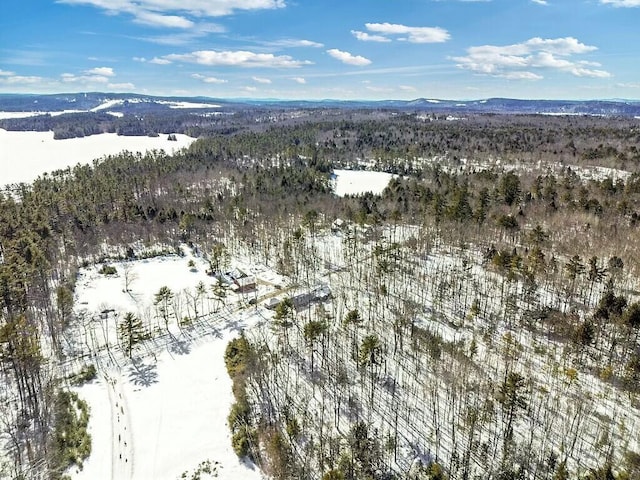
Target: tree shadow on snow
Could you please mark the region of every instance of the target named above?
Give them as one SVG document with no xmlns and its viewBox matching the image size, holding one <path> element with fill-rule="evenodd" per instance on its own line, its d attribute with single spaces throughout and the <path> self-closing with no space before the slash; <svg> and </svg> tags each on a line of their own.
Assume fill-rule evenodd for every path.
<svg viewBox="0 0 640 480">
<path fill-rule="evenodd" d="M 239 458 L 240 463 L 246 468 L 251 471 L 255 471 L 257 470 L 257 466 L 250 460 L 249 460 L 245 457 L 240 459 Z"/>
<path fill-rule="evenodd" d="M 131 290 L 123 290 L 132 300 L 137 306 L 143 299 L 143 295 L 139 293 L 132 292 Z"/>
<path fill-rule="evenodd" d="M 157 368 L 156 364 L 145 364 L 140 361 L 138 362 L 134 361 L 129 371 L 129 380 L 136 385 L 144 387 L 148 387 L 153 384 L 158 382 Z"/>
<path fill-rule="evenodd" d="M 235 320 L 228 320 L 225 324 L 225 329 L 236 332 L 241 333 L 243 332 L 246 326 L 246 322 L 242 319 L 243 320 L 237 319 L 233 319 Z"/>
<path fill-rule="evenodd" d="M 217 339 L 219 339 L 223 338 L 222 331 L 217 328 L 213 327 L 215 328 L 211 328 L 206 334 L 207 335 L 209 335 Z"/>
<path fill-rule="evenodd" d="M 174 337 L 173 341 L 169 344 L 168 348 L 170 352 L 179 355 L 186 355 L 190 353 L 191 349 L 189 342 L 183 339 L 179 339 Z"/>
</svg>

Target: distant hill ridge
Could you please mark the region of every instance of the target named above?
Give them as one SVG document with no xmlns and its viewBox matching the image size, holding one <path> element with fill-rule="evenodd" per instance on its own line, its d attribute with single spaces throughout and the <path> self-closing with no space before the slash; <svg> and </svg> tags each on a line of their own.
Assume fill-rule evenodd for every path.
<svg viewBox="0 0 640 480">
<path fill-rule="evenodd" d="M 112 93 L 89 92 L 85 93 L 35 94 L 0 94 L 0 111 L 9 112 L 59 112 L 63 111 L 88 112 L 97 112 L 106 111 L 132 114 L 146 112 L 158 112 L 177 109 L 207 111 L 233 110 L 251 108 L 308 109 L 317 108 L 348 109 L 392 109 L 402 111 L 477 113 L 512 114 L 589 115 L 640 117 L 640 101 L 627 100 L 534 100 L 499 98 L 472 100 L 450 100 L 423 98 L 411 100 L 384 100 L 378 101 L 356 100 L 331 100 L 227 99 L 197 96 L 193 97 L 150 96 L 132 93 Z"/>
</svg>

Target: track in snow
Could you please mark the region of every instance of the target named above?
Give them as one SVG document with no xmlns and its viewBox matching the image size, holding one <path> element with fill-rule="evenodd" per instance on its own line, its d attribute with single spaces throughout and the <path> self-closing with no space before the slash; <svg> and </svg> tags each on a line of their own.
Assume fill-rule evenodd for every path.
<svg viewBox="0 0 640 480">
<path fill-rule="evenodd" d="M 127 404 L 125 395 L 120 382 L 116 375 L 112 376 L 105 374 L 105 378 L 107 385 L 111 414 L 111 426 L 112 432 L 111 437 L 111 478 L 114 480 L 129 479 L 133 479 L 133 451 L 134 453 L 132 433 L 129 417 L 130 413 Z"/>
</svg>

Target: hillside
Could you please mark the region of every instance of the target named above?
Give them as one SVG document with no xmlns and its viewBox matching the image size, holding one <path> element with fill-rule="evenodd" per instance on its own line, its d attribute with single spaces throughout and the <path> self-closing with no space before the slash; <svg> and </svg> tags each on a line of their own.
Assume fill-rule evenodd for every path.
<svg viewBox="0 0 640 480">
<path fill-rule="evenodd" d="M 484 114 L 514 115 L 590 116 L 594 117 L 635 119 L 640 116 L 640 103 L 632 101 L 569 101 L 493 99 L 461 101 L 426 99 L 374 101 L 340 101 L 332 100 L 310 101 L 253 100 L 241 99 L 233 101 L 202 97 L 157 97 L 145 95 L 101 93 L 49 95 L 0 95 L 0 129 L 15 131 L 53 131 L 56 139 L 83 137 L 103 133 L 114 133 L 125 136 L 157 136 L 161 134 L 181 133 L 194 137 L 221 134 L 230 134 L 248 130 L 262 130 L 274 124 L 288 125 L 314 121 L 320 118 L 346 119 L 363 118 L 380 119 L 411 115 L 420 118 L 442 117 L 453 121 Z"/>
<path fill-rule="evenodd" d="M 267 99 L 227 99 L 204 97 L 164 97 L 126 93 L 88 92 L 84 93 L 52 94 L 44 95 L 0 94 L 0 112 L 29 112 L 33 113 L 70 111 L 79 112 L 95 112 L 107 110 L 124 114 L 160 112 L 167 113 L 173 110 L 223 110 L 227 111 L 250 108 L 274 108 L 297 109 L 313 108 L 370 109 L 388 109 L 441 112 L 521 114 L 593 115 L 614 116 L 640 116 L 640 102 L 631 100 L 545 100 L 497 98 L 456 100 L 419 98 L 411 100 L 381 100 L 375 101 L 359 100 L 334 100 L 330 99 L 310 101 Z"/>
</svg>

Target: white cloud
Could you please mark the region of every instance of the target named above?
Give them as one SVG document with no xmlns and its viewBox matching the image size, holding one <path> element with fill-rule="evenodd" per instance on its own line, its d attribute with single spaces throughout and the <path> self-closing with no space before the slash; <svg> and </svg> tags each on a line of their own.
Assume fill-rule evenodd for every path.
<svg viewBox="0 0 640 480">
<path fill-rule="evenodd" d="M 114 70 L 110 67 L 96 67 L 85 71 L 85 74 L 90 75 L 96 75 L 100 76 L 111 77 L 115 75 Z"/>
<path fill-rule="evenodd" d="M 272 82 L 270 79 L 266 78 L 253 76 L 252 78 L 255 82 L 263 84 L 271 84 Z"/>
<path fill-rule="evenodd" d="M 317 42 L 309 40 L 301 39 L 284 39 L 268 42 L 264 42 L 265 45 L 276 47 L 292 48 L 297 47 L 303 47 L 320 48 L 324 47 L 324 44 Z"/>
<path fill-rule="evenodd" d="M 635 89 L 636 88 L 640 88 L 640 82 L 632 83 L 634 82 L 630 83 L 617 83 L 616 86 L 622 88 L 631 88 Z"/>
<path fill-rule="evenodd" d="M 165 59 L 156 57 L 148 61 L 149 63 L 161 65 L 167 65 L 173 63 L 169 60 Z"/>
<path fill-rule="evenodd" d="M 292 46 L 312 47 L 317 48 L 321 48 L 325 45 L 321 43 L 308 40 L 299 40 L 301 41 L 297 41 L 297 44 Z"/>
<path fill-rule="evenodd" d="M 516 72 L 508 72 L 501 75 L 500 76 L 507 79 L 516 80 L 540 80 L 544 78 L 544 77 L 535 73 L 527 71 L 518 71 Z"/>
<path fill-rule="evenodd" d="M 406 85 L 401 85 L 400 84 L 399 89 L 408 92 L 416 92 L 417 90 L 415 87 Z"/>
<path fill-rule="evenodd" d="M 580 77 L 601 78 L 611 78 L 611 74 L 608 72 L 603 70 L 599 70 L 589 69 L 577 66 L 578 67 L 571 68 L 570 71 L 573 75 Z"/>
<path fill-rule="evenodd" d="M 469 70 L 475 73 L 511 79 L 538 80 L 543 78 L 542 74 L 531 71 L 535 69 L 546 69 L 564 72 L 580 77 L 605 78 L 611 75 L 606 71 L 589 67 L 600 67 L 599 63 L 583 61 L 575 61 L 570 58 L 574 55 L 595 51 L 597 47 L 586 45 L 571 37 L 551 39 L 544 39 L 536 37 L 518 44 L 499 46 L 492 45 L 474 46 L 467 49 L 467 55 L 453 58 L 459 68 Z"/>
<path fill-rule="evenodd" d="M 170 15 L 164 15 L 152 12 L 142 11 L 137 13 L 134 20 L 136 23 L 158 27 L 189 29 L 194 27 L 195 23 L 182 16 Z"/>
<path fill-rule="evenodd" d="M 200 80 L 205 83 L 214 84 L 222 84 L 227 83 L 227 80 L 216 78 L 218 77 L 209 77 L 199 74 L 192 74 L 191 76 L 192 78 Z"/>
<path fill-rule="evenodd" d="M 399 24 L 383 23 L 366 23 L 365 26 L 371 32 L 383 35 L 407 35 L 398 39 L 403 40 L 413 43 L 440 43 L 445 42 L 451 38 L 448 31 L 439 27 L 412 27 Z"/>
<path fill-rule="evenodd" d="M 616 7 L 640 7 L 640 0 L 601 0 L 599 1 L 603 4 L 610 4 Z"/>
<path fill-rule="evenodd" d="M 159 35 L 155 35 L 140 37 L 136 39 L 161 45 L 179 46 L 191 44 L 195 40 L 205 37 L 211 33 L 223 33 L 227 31 L 223 26 L 213 23 L 200 23 L 191 28 L 174 33 Z"/>
<path fill-rule="evenodd" d="M 248 51 L 222 51 L 204 50 L 183 54 L 172 54 L 151 60 L 150 63 L 165 64 L 176 62 L 180 62 L 193 63 L 210 66 L 228 66 L 251 67 L 280 68 L 293 68 L 310 64 L 313 62 L 296 60 L 287 55 L 282 55 L 278 56 L 268 53 L 256 53 Z"/>
<path fill-rule="evenodd" d="M 99 75 L 77 75 L 69 73 L 62 73 L 61 78 L 62 82 L 67 83 L 73 83 L 96 84 L 94 83 L 102 84 L 106 84 L 109 82 L 109 78 L 105 76 Z"/>
<path fill-rule="evenodd" d="M 372 35 L 365 32 L 353 30 L 351 32 L 357 39 L 362 41 L 379 42 L 391 42 L 391 39 L 381 35 Z"/>
<path fill-rule="evenodd" d="M 129 82 L 125 83 L 112 83 L 108 84 L 108 88 L 115 90 L 124 91 L 131 91 L 135 89 L 135 85 L 132 83 Z"/>
<path fill-rule="evenodd" d="M 24 86 L 28 86 L 32 89 L 39 87 L 44 87 L 48 89 L 55 88 L 59 90 L 62 85 L 76 84 L 80 88 L 94 88 L 118 90 L 122 91 L 127 90 L 134 90 L 135 86 L 131 83 L 119 83 L 111 82 L 115 76 L 113 69 L 109 67 L 96 67 L 77 74 L 73 73 L 64 73 L 56 78 L 48 78 L 37 76 L 30 76 L 20 75 L 10 71 L 0 70 L 0 85 L 9 86 L 13 89 Z"/>
<path fill-rule="evenodd" d="M 526 64 L 535 67 L 557 69 L 563 70 L 572 69 L 575 65 L 575 63 L 571 61 L 564 58 L 559 58 L 548 52 L 542 52 L 530 57 L 526 62 Z"/>
<path fill-rule="evenodd" d="M 548 5 L 548 1 L 546 0 L 531 0 L 532 2 L 537 4 L 546 6 Z"/>
<path fill-rule="evenodd" d="M 257 91 L 257 88 L 252 86 L 247 86 L 243 88 L 243 90 L 248 92 L 252 93 Z"/>
<path fill-rule="evenodd" d="M 358 66 L 365 66 L 373 63 L 368 59 L 364 57 L 354 55 L 348 52 L 342 51 L 338 49 L 330 49 L 326 52 L 334 58 L 346 64 Z"/>
<path fill-rule="evenodd" d="M 568 37 L 553 39 L 543 39 L 538 37 L 534 37 L 523 44 L 533 50 L 545 51 L 561 55 L 579 54 L 597 50 L 597 47 L 585 45 L 581 43 L 576 39 L 572 37 Z"/>
<path fill-rule="evenodd" d="M 232 14 L 237 11 L 245 11 L 284 8 L 285 4 L 284 0 L 56 0 L 60 3 L 75 5 L 88 5 L 104 10 L 106 14 L 114 15 L 122 13 L 132 15 L 135 22 L 158 27 L 171 28 L 190 29 L 195 25 L 193 21 L 184 16 L 187 15 L 198 18 L 207 17 L 218 17 Z"/>
<path fill-rule="evenodd" d="M 44 81 L 43 77 L 33 76 L 27 76 L 17 75 L 13 72 L 0 70 L 0 85 L 22 85 L 27 84 L 31 85 L 40 83 Z"/>
<path fill-rule="evenodd" d="M 306 79 L 302 77 L 293 77 L 292 80 L 299 84 L 306 84 Z"/>
<path fill-rule="evenodd" d="M 108 84 L 115 75 L 113 68 L 109 67 L 97 67 L 84 71 L 80 74 L 65 73 L 61 74 L 60 78 L 63 83 L 97 84 L 105 85 Z"/>
</svg>

